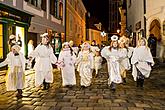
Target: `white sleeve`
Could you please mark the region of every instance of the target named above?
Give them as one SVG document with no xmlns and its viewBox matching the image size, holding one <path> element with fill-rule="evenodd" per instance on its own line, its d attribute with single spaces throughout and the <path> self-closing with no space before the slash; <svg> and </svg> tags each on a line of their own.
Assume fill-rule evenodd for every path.
<svg viewBox="0 0 165 110">
<path fill-rule="evenodd" d="M 76 56 L 74 52 L 73 51 L 72 59 L 73 57 L 73 62 L 75 65 L 77 58 L 76 60 Z"/>
<path fill-rule="evenodd" d="M 77 65 L 81 62 L 82 58 L 82 52 L 80 51 L 77 58 L 76 65 Z"/>
<path fill-rule="evenodd" d="M 121 49 L 119 52 L 119 58 L 126 58 L 128 54 L 126 49 L 124 48 L 125 49 Z"/>
<path fill-rule="evenodd" d="M 107 57 L 109 57 L 107 53 L 108 47 L 104 47 L 101 51 L 101 56 L 107 59 L 109 58 Z"/>
<path fill-rule="evenodd" d="M 6 59 L 2 62 L 0 63 L 0 67 L 1 67 L 5 66 L 9 64 L 9 54 L 8 54 Z"/>
<path fill-rule="evenodd" d="M 136 47 L 133 52 L 133 54 L 131 60 L 131 64 L 134 64 L 138 62 L 138 53 Z"/>
<path fill-rule="evenodd" d="M 63 61 L 63 52 L 62 50 L 59 54 L 58 61 L 58 63 Z"/>
<path fill-rule="evenodd" d="M 28 57 L 32 57 L 32 59 L 37 58 L 35 57 L 39 56 L 38 50 L 39 52 L 40 43 L 29 55 Z"/>
<path fill-rule="evenodd" d="M 51 47 L 50 59 L 52 64 L 56 64 L 57 60 L 57 57 L 54 55 L 53 50 Z"/>
<path fill-rule="evenodd" d="M 94 57 L 92 53 L 90 53 L 90 61 L 91 69 L 94 69 Z"/>
</svg>

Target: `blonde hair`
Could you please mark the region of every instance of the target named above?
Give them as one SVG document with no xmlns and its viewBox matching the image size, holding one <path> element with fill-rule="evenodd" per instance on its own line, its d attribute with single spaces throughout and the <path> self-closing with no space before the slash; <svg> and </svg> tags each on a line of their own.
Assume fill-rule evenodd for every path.
<svg viewBox="0 0 165 110">
<path fill-rule="evenodd" d="M 62 45 L 62 51 L 64 49 L 67 44 L 70 48 L 70 46 L 68 42 L 64 42 Z"/>
<path fill-rule="evenodd" d="M 117 44 L 117 49 L 119 49 L 119 45 L 118 40 L 113 40 L 115 41 L 111 41 L 109 49 L 111 52 L 112 46 L 113 48 L 113 43 L 116 42 Z"/>
<path fill-rule="evenodd" d="M 138 44 L 137 47 L 142 46 L 142 42 L 140 41 L 144 41 L 145 43 L 145 45 L 144 46 L 148 48 L 148 43 L 146 39 L 146 38 L 143 37 L 138 40 Z"/>
<path fill-rule="evenodd" d="M 84 42 L 82 45 L 81 50 L 83 51 L 84 50 L 84 46 L 87 45 L 89 50 L 91 49 L 89 48 L 91 48 L 89 43 L 88 42 Z"/>
</svg>

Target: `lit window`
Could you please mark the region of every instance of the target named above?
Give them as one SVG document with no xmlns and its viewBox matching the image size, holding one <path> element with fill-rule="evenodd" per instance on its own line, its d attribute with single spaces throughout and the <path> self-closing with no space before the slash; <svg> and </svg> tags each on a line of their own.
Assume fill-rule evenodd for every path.
<svg viewBox="0 0 165 110">
<path fill-rule="evenodd" d="M 3 26 L 4 25 L 0 24 L 0 59 L 3 59 Z"/>
</svg>

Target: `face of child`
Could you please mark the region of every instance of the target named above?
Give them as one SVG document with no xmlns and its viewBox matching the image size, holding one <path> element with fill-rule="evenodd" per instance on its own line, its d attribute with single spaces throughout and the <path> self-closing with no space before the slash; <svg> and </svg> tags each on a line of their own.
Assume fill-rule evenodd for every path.
<svg viewBox="0 0 165 110">
<path fill-rule="evenodd" d="M 100 55 L 99 51 L 96 51 L 96 56 L 99 56 Z"/>
<path fill-rule="evenodd" d="M 84 50 L 89 50 L 88 45 L 84 45 L 83 51 Z"/>
<path fill-rule="evenodd" d="M 141 46 L 145 46 L 146 44 L 144 40 L 141 40 L 140 42 Z"/>
<path fill-rule="evenodd" d="M 67 49 L 70 47 L 67 45 L 65 45 L 64 48 Z"/>
<path fill-rule="evenodd" d="M 95 45 L 95 42 L 93 40 L 92 45 Z"/>
<path fill-rule="evenodd" d="M 118 45 L 118 43 L 117 42 L 113 42 L 112 46 L 116 48 Z"/>
<path fill-rule="evenodd" d="M 11 51 L 14 53 L 12 54 L 19 53 L 14 49 L 12 48 Z"/>
<path fill-rule="evenodd" d="M 44 36 L 43 38 L 42 36 L 42 42 L 43 44 L 47 44 L 49 40 L 48 37 Z"/>
</svg>

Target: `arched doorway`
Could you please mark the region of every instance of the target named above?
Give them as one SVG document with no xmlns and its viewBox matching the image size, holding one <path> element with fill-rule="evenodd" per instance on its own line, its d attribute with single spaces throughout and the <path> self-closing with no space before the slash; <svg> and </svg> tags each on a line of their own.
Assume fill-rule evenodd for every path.
<svg viewBox="0 0 165 110">
<path fill-rule="evenodd" d="M 150 25 L 150 31 L 149 29 L 150 34 L 153 34 L 157 39 L 158 40 L 162 39 L 161 38 L 161 26 L 159 21 L 155 19 L 155 20 L 152 21 Z"/>
<path fill-rule="evenodd" d="M 157 41 L 159 41 L 161 38 L 161 26 L 159 21 L 155 19 L 156 20 L 154 20 L 151 22 L 149 32 L 150 32 L 150 36 L 148 40 L 148 46 L 150 47 L 152 55 L 154 56 L 152 57 L 156 57 L 156 53 Z"/>
</svg>

